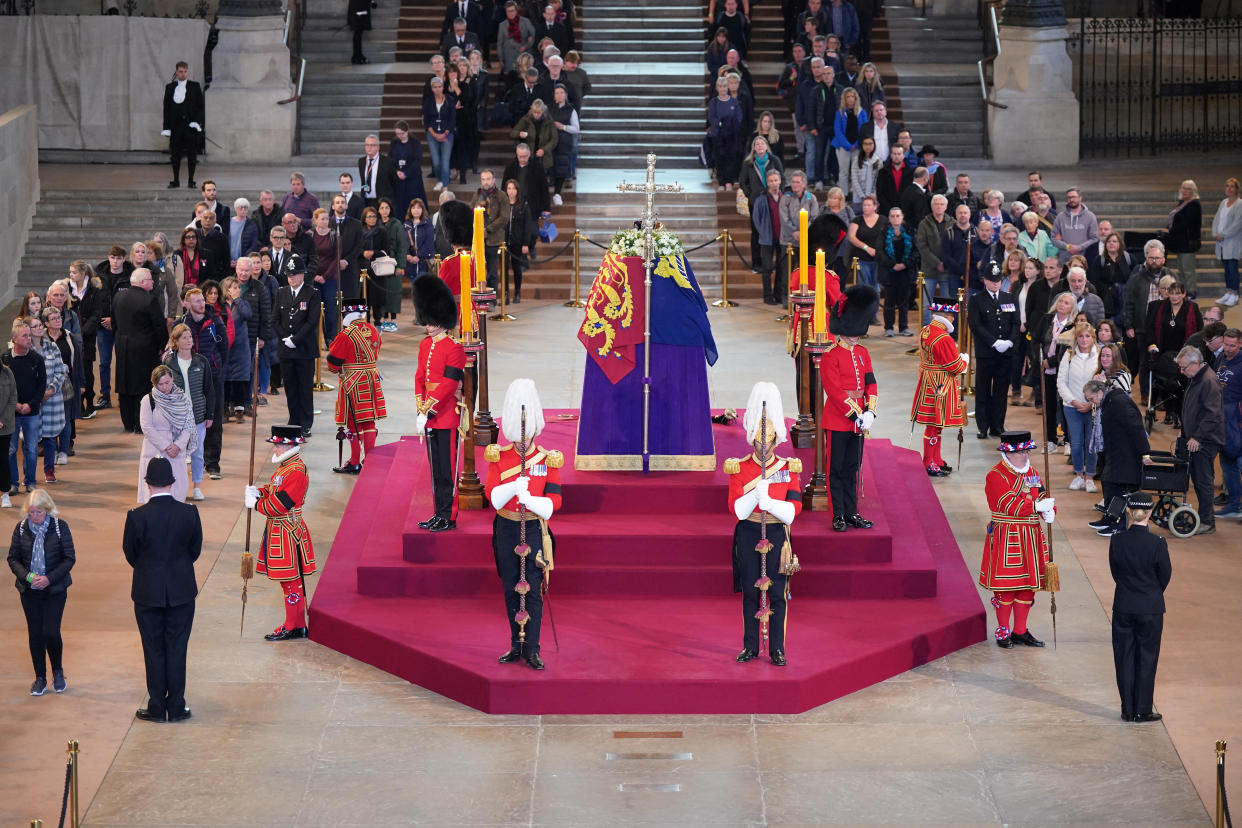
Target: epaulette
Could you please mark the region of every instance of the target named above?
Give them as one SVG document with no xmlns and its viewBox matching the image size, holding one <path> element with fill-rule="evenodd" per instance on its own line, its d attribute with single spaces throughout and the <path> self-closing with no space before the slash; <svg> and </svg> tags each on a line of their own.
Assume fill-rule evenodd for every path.
<svg viewBox="0 0 1242 828">
<path fill-rule="evenodd" d="M 792 457 L 787 459 L 787 467 L 790 473 L 799 474 L 803 471 L 803 463 L 800 458 Z"/>
<path fill-rule="evenodd" d="M 492 463 L 498 462 L 500 458 L 500 446 L 494 443 L 489 445 L 486 447 L 484 457 L 487 462 Z"/>
<path fill-rule="evenodd" d="M 541 447 L 539 449 L 545 451 L 546 457 L 546 465 L 550 468 L 562 468 L 564 464 L 564 460 L 563 453 L 558 450 L 546 450 Z"/>
<path fill-rule="evenodd" d="M 723 469 L 726 474 L 733 475 L 740 472 L 740 466 L 741 458 L 727 458 L 724 463 Z"/>
</svg>

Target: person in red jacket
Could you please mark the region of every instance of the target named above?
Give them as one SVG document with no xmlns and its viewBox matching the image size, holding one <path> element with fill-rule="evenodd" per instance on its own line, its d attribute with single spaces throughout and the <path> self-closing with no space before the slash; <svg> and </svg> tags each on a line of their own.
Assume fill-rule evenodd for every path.
<svg viewBox="0 0 1242 828">
<path fill-rule="evenodd" d="M 918 381 L 912 405 L 911 418 L 913 422 L 925 425 L 923 444 L 923 462 L 928 475 L 934 477 L 948 475 L 953 469 L 942 457 L 942 433 L 944 428 L 963 427 L 967 417 L 957 377 L 968 369 L 969 354 L 960 353 L 952 335 L 954 330 L 953 317 L 959 310 L 956 304 L 930 303 L 929 308 L 932 315 L 931 322 L 920 331 L 919 344 L 920 363 Z"/>
<path fill-rule="evenodd" d="M 726 459 L 723 469 L 729 477 L 729 507 L 738 520 L 734 531 L 733 548 L 734 591 L 743 593 L 743 650 L 736 657 L 737 663 L 745 663 L 757 657 L 765 640 L 771 662 L 778 667 L 786 665 L 785 642 L 789 578 L 796 570 L 787 528 L 802 510 L 802 498 L 799 477 L 802 466 L 799 458 L 780 458 L 774 449 L 786 439 L 786 426 L 779 389 L 774 383 L 760 382 L 753 387 L 745 410 L 744 423 L 753 452 L 745 457 Z"/>
<path fill-rule="evenodd" d="M 256 573 L 266 575 L 271 580 L 280 582 L 285 596 L 286 613 L 285 622 L 264 638 L 269 641 L 280 641 L 307 637 L 305 577 L 317 572 L 311 536 L 301 513 L 309 484 L 308 470 L 300 454 L 301 445 L 307 441 L 301 426 L 294 424 L 274 425 L 267 441 L 274 444 L 272 459 L 277 465 L 269 484 L 261 487 L 247 485 L 245 492 L 245 507 L 255 509 L 268 519 L 255 569 Z"/>
<path fill-rule="evenodd" d="M 1027 630 L 1027 619 L 1048 562 L 1047 534 L 1039 519 L 1051 525 L 1055 515 L 1055 500 L 1047 495 L 1040 475 L 1029 464 L 1029 452 L 1036 447 L 1029 431 L 1005 431 L 998 449 L 1002 454 L 1000 461 L 989 471 L 985 479 L 985 493 L 991 513 L 980 567 L 979 584 L 994 593 L 992 603 L 997 615 L 996 641 L 1000 648 L 1012 648 L 1015 643 L 1042 648 L 1044 644 Z"/>
<path fill-rule="evenodd" d="M 869 352 L 859 343 L 878 309 L 879 297 L 874 289 L 864 284 L 849 287 L 837 302 L 830 307 L 829 330 L 836 338 L 834 343 L 821 359 L 820 372 L 825 397 L 821 426 L 828 432 L 828 481 L 833 510 L 833 529 L 842 532 L 850 528 L 871 528 L 874 524 L 859 514 L 857 504 L 858 480 L 861 470 L 864 438 L 876 417 L 877 387 Z"/>
<path fill-rule="evenodd" d="M 366 320 L 366 304 L 350 304 L 345 306 L 343 320 L 345 327 L 334 339 L 330 346 L 327 361 L 330 370 L 341 375 L 334 415 L 338 430 L 338 439 L 348 439 L 350 443 L 350 457 L 348 463 L 333 469 L 336 473 L 359 474 L 362 468 L 363 447 L 368 455 L 374 448 L 377 435 L 376 420 L 386 417 L 386 405 L 377 364 L 381 343 L 380 332 Z"/>
<path fill-rule="evenodd" d="M 493 524 L 493 549 L 497 570 L 502 582 L 510 633 L 510 649 L 498 658 L 499 663 L 511 663 L 523 658 L 535 671 L 546 668 L 539 653 L 544 587 L 554 564 L 554 545 L 547 523 L 563 503 L 560 472 L 564 462 L 562 452 L 545 448 L 533 442 L 544 429 L 545 421 L 537 390 L 531 379 L 515 379 L 507 389 L 500 428 L 509 445 L 490 444 L 484 454 L 489 466 L 484 492 L 496 512 Z"/>
<path fill-rule="evenodd" d="M 426 434 L 435 508 L 434 516 L 419 523 L 420 527 L 436 533 L 456 528 L 457 507 L 455 493 L 457 443 L 456 433 L 461 421 L 459 407 L 466 366 L 465 350 L 448 333 L 457 323 L 458 306 L 446 283 L 438 278 L 415 279 L 412 290 L 417 322 L 427 327 L 427 335 L 420 344 L 415 382 L 416 400 L 416 434 Z"/>
<path fill-rule="evenodd" d="M 440 209 L 438 217 L 445 231 L 446 238 L 453 249 L 453 254 L 443 259 L 437 272 L 439 277 L 449 288 L 455 296 L 460 296 L 462 252 L 470 253 L 473 237 L 473 211 L 465 202 L 451 201 L 444 204 Z M 470 284 L 476 284 L 479 263 L 472 260 L 470 266 Z"/>
</svg>

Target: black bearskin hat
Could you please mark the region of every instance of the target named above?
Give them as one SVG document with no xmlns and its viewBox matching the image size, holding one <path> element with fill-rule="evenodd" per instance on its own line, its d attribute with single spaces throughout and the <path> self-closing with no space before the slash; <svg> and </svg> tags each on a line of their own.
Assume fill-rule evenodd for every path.
<svg viewBox="0 0 1242 828">
<path fill-rule="evenodd" d="M 427 274 L 414 280 L 412 288 L 412 295 L 415 308 L 416 322 L 423 325 L 431 325 L 450 330 L 456 326 L 458 318 L 458 302 L 447 283 L 437 276 Z"/>
<path fill-rule="evenodd" d="M 865 284 L 859 284 L 847 288 L 840 298 L 829 310 L 829 329 L 832 334 L 840 336 L 859 337 L 866 335 L 871 322 L 875 318 L 879 305 L 879 296 L 875 289 Z"/>
<path fill-rule="evenodd" d="M 444 204 L 440 209 L 440 221 L 444 227 L 448 242 L 455 247 L 471 247 L 473 240 L 473 212 L 469 205 L 463 202 L 451 201 Z"/>
<path fill-rule="evenodd" d="M 816 251 L 820 249 L 824 250 L 827 267 L 831 267 L 831 264 L 836 257 L 839 247 L 844 243 L 848 229 L 846 224 L 836 215 L 824 212 L 809 223 L 807 235 L 808 239 L 808 259 L 810 266 L 814 266 Z"/>
</svg>

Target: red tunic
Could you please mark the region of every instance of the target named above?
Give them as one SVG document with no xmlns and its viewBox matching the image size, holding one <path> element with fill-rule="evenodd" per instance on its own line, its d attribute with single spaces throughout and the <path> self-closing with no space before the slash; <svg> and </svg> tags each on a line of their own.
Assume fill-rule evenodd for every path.
<svg viewBox="0 0 1242 828">
<path fill-rule="evenodd" d="M 796 358 L 799 326 L 803 319 L 808 319 L 808 325 L 813 324 L 812 309 L 803 310 L 795 303 L 790 318 L 790 325 L 787 340 L 787 351 Z M 840 276 L 833 271 L 827 268 L 825 277 L 826 287 L 826 307 L 832 307 L 838 300 L 841 295 Z M 801 268 L 796 268 L 792 271 L 788 290 L 791 294 L 798 290 L 801 284 Z M 812 286 L 815 280 L 813 265 L 811 265 L 812 274 L 808 287 Z"/>
<path fill-rule="evenodd" d="M 294 550 L 301 554 L 301 574 L 309 575 L 317 571 L 310 533 L 300 513 L 309 484 L 307 468 L 300 454 L 295 454 L 282 462 L 273 473 L 270 484 L 260 487 L 260 495 L 255 508 L 268 519 L 262 548 L 256 566 L 256 572 L 267 575 L 271 580 L 280 581 L 298 580 L 299 570 Z"/>
<path fill-rule="evenodd" d="M 342 374 L 335 409 L 335 423 L 356 432 L 359 423 L 371 423 L 386 416 L 386 406 L 377 365 L 381 342 L 380 332 L 373 326 L 362 320 L 356 320 L 338 334 L 330 346 L 327 361 L 330 371 Z"/>
<path fill-rule="evenodd" d="M 794 504 L 795 516 L 802 510 L 802 494 L 799 477 L 802 466 L 801 460 L 797 458 L 781 458 L 774 455 L 769 460 L 766 471 L 769 482 L 768 495 L 774 500 L 783 500 Z M 760 460 L 753 453 L 745 458 L 725 460 L 725 471 L 729 476 L 728 504 L 730 512 L 737 516 L 734 510 L 736 501 L 753 490 L 762 477 Z M 757 521 L 762 513 L 757 506 L 749 518 Z M 770 521 L 776 519 L 769 516 Z"/>
<path fill-rule="evenodd" d="M 428 428 L 456 428 L 460 421 L 458 406 L 460 386 L 465 377 L 466 355 L 461 345 L 445 334 L 434 337 L 426 336 L 419 345 L 418 367 L 415 378 L 416 403 L 418 410 L 428 416 Z"/>
<path fill-rule="evenodd" d="M 531 445 L 525 462 L 526 474 L 529 479 L 528 491 L 532 496 L 549 497 L 555 511 L 561 509 L 562 499 L 560 470 L 563 465 L 562 452 Z M 520 456 L 514 445 L 502 446 L 493 443 L 486 448 L 485 459 L 490 463 L 485 487 L 485 495 L 490 503 L 491 493 L 496 486 L 512 482 L 519 476 L 522 466 Z M 515 495 L 502 507 L 501 513 L 515 518 L 521 508 Z M 530 518 L 535 518 L 535 514 L 527 512 Z"/>
<path fill-rule="evenodd" d="M 1048 557 L 1046 536 L 1033 504 L 1042 497 L 1041 476 L 1032 468 L 1018 474 L 1003 458 L 986 475 L 985 492 L 992 515 L 988 528 L 983 551 L 979 582 L 986 589 L 997 592 L 1039 589 L 1041 577 L 1044 573 Z"/>
<path fill-rule="evenodd" d="M 919 333 L 920 371 L 911 411 L 911 419 L 919 424 L 948 427 L 965 425 L 966 415 L 957 378 L 966 369 L 967 365 L 950 333 L 938 320 L 934 319 Z"/>
<path fill-rule="evenodd" d="M 470 251 L 458 251 L 441 261 L 438 273 L 439 277 L 447 283 L 454 295 L 460 297 L 461 283 L 461 253 Z M 472 257 L 471 264 L 471 285 L 475 284 L 477 280 L 477 270 L 476 263 Z"/>
<path fill-rule="evenodd" d="M 842 339 L 838 338 L 835 343 L 822 357 L 820 363 L 821 380 L 825 395 L 822 428 L 831 431 L 855 431 L 857 420 L 865 410 L 875 411 L 877 403 L 877 387 L 868 350 L 860 344 L 850 346 Z"/>
</svg>

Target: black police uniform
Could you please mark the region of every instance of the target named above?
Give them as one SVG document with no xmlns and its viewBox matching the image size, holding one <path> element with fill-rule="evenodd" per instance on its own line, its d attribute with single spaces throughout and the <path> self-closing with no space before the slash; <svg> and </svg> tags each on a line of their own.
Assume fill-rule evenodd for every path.
<svg viewBox="0 0 1242 828">
<path fill-rule="evenodd" d="M 1009 381 L 1012 375 L 1012 362 L 1019 347 L 1020 315 L 1013 295 L 998 290 L 995 297 L 986 289 L 972 295 L 969 300 L 968 323 L 975 346 L 975 366 L 976 424 L 981 438 L 991 434 L 997 437 L 1004 431 Z M 1008 340 L 1014 346 L 1003 353 L 996 351 L 992 345 L 999 340 Z"/>
<path fill-rule="evenodd" d="M 1165 607 L 1163 594 L 1171 578 L 1171 564 L 1166 540 L 1150 532 L 1146 526 L 1134 525 L 1111 537 L 1109 551 L 1110 570 L 1116 585 L 1113 604 L 1112 639 L 1122 718 L 1127 720 L 1152 716 L 1155 678 L 1160 647 Z"/>
</svg>

